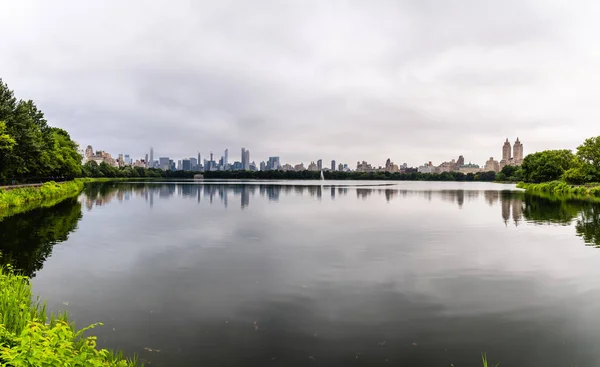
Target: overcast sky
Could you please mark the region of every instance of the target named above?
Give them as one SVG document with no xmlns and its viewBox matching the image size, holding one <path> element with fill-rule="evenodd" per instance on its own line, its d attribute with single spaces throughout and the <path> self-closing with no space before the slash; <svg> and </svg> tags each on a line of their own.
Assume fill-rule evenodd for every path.
<svg viewBox="0 0 600 367">
<path fill-rule="evenodd" d="M 354 166 L 359 159 L 381 166 L 388 157 L 398 163 L 417 165 L 429 160 L 440 163 L 463 154 L 467 161 L 483 164 L 489 156 L 500 157 L 503 140 L 521 138 L 526 153 L 545 149 L 574 148 L 587 137 L 600 135 L 600 1 L 486 1 L 482 0 L 338 1 L 231 0 L 207 1 L 152 0 L 122 1 L 0 0 L 0 76 L 20 98 L 34 100 L 52 125 L 66 129 L 80 145 L 141 158 L 153 145 L 156 157 L 165 155 L 175 159 L 213 151 L 218 156 L 228 147 L 231 161 L 239 159 L 241 146 L 251 150 L 251 159 L 258 163 L 273 154 L 290 163 L 335 159 Z"/>
</svg>

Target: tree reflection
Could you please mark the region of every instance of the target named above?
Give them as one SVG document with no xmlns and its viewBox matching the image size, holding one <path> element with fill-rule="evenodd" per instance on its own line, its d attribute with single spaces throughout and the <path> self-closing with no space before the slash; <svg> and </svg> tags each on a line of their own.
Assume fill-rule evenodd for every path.
<svg viewBox="0 0 600 367">
<path fill-rule="evenodd" d="M 82 218 L 81 205 L 75 197 L 64 201 L 52 207 L 36 209 L 25 213 L 5 218 L 0 222 L 0 252 L 2 256 L 0 260 L 4 265 L 11 264 L 19 272 L 32 278 L 42 267 L 44 262 L 51 253 L 54 245 L 67 240 L 69 234 L 76 229 L 78 221 Z"/>
<path fill-rule="evenodd" d="M 576 233 L 585 241 L 586 245 L 597 247 L 600 247 L 600 206 L 588 202 L 583 208 L 576 223 Z"/>
</svg>

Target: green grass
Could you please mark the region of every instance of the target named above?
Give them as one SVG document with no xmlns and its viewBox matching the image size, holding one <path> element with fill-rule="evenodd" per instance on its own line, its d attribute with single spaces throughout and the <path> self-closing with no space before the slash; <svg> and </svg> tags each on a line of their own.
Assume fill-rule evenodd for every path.
<svg viewBox="0 0 600 367">
<path fill-rule="evenodd" d="M 20 188 L 9 190 L 0 190 L 0 220 L 5 217 L 21 213 L 40 207 L 49 207 L 54 205 L 65 199 L 77 195 L 83 190 L 84 184 L 84 180 L 76 179 L 77 180 L 62 183 L 50 182 L 45 183 L 41 186 Z"/>
<path fill-rule="evenodd" d="M 488 367 L 493 365 L 490 364 L 488 364 L 487 356 L 486 353 L 482 353 L 482 361 L 483 367 Z M 492 366 L 495 367 L 499 367 L 500 363 L 498 363 Z"/>
<path fill-rule="evenodd" d="M 600 199 L 600 184 L 574 185 L 570 185 L 562 181 L 553 181 L 549 182 L 536 184 L 534 183 L 526 183 L 522 182 L 516 185 L 530 193 L 546 193 L 574 199 L 589 199 L 596 200 Z"/>
<path fill-rule="evenodd" d="M 27 277 L 14 274 L 10 269 L 0 268 L 0 365 L 15 367 L 46 366 L 50 367 L 59 366 L 82 366 L 102 367 L 106 366 L 123 367 L 133 367 L 138 366 L 137 359 L 125 359 L 122 354 L 96 348 L 96 337 L 83 335 L 88 331 L 102 324 L 94 324 L 80 330 L 76 329 L 66 313 L 56 316 L 47 314 L 45 303 L 33 297 L 31 286 Z"/>
</svg>

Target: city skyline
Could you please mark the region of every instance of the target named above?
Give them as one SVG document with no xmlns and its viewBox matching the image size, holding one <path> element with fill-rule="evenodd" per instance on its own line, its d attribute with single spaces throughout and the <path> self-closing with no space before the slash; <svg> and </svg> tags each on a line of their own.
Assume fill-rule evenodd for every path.
<svg viewBox="0 0 600 367">
<path fill-rule="evenodd" d="M 113 158 L 111 154 L 103 150 L 95 151 L 91 145 L 87 146 L 85 150 L 80 150 L 83 162 L 94 161 L 98 163 L 105 162 L 114 166 L 122 166 L 129 165 L 150 168 L 159 168 L 163 170 L 204 171 L 244 170 L 257 171 L 273 170 L 294 171 L 306 170 L 311 171 L 346 171 L 369 172 L 383 171 L 392 173 L 415 172 L 426 173 L 459 172 L 463 174 L 492 171 L 499 172 L 504 166 L 520 166 L 524 158 L 524 146 L 517 136 L 513 146 L 507 137 L 501 148 L 501 159 L 497 160 L 492 156 L 482 165 L 477 164 L 470 160 L 467 162 L 463 155 L 449 161 L 444 161 L 439 165 L 430 161 L 418 166 L 409 165 L 405 162 L 401 164 L 394 163 L 389 157 L 383 165 L 358 160 L 355 168 L 346 163 L 340 163 L 336 167 L 336 159 L 331 160 L 331 166 L 323 165 L 323 159 L 311 160 L 307 167 L 301 162 L 296 164 L 282 163 L 279 156 L 270 156 L 266 161 L 262 160 L 258 162 L 251 160 L 250 151 L 242 146 L 240 156 L 240 161 L 229 162 L 228 148 L 224 149 L 224 153 L 220 158 L 211 151 L 206 159 L 202 160 L 200 151 L 197 157 L 192 157 L 179 159 L 168 157 L 160 157 L 156 160 L 151 160 L 154 155 L 154 148 L 150 146 L 149 153 L 144 154 L 145 160 L 139 159 L 133 160 L 128 153 L 119 153 L 117 159 Z"/>
<path fill-rule="evenodd" d="M 288 163 L 321 159 L 353 163 L 358 159 L 381 164 L 388 158 L 415 166 L 429 160 L 440 162 L 461 155 L 481 165 L 488 160 L 499 137 L 526 137 L 529 152 L 550 149 L 574 149 L 586 138 L 597 134 L 596 123 L 600 110 L 594 100 L 600 68 L 593 46 L 600 27 L 593 19 L 600 9 L 598 2 L 583 1 L 577 6 L 537 0 L 529 2 L 468 2 L 468 14 L 454 4 L 398 1 L 368 7 L 353 2 L 302 4 L 269 3 L 257 8 L 243 2 L 105 1 L 100 5 L 65 0 L 60 7 L 40 0 L 1 2 L 0 32 L 13 35 L 1 39 L 0 77 L 22 98 L 34 100 L 52 126 L 66 129 L 83 148 L 89 143 L 112 153 L 127 152 L 133 157 L 143 157 L 152 145 L 161 156 L 186 157 L 200 150 L 206 154 L 229 147 L 231 156 L 239 154 L 239 147 L 247 147 L 255 157 L 279 156 Z M 164 24 L 159 33 L 155 25 Z"/>
</svg>

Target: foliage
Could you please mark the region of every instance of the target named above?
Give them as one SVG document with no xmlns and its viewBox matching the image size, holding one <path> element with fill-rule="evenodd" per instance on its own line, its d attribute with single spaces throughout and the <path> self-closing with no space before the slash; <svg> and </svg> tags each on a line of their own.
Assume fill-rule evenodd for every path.
<svg viewBox="0 0 600 367">
<path fill-rule="evenodd" d="M 548 150 L 527 155 L 524 159 L 521 167 L 522 169 L 522 177 L 524 181 L 538 183 L 543 182 L 547 182 L 560 179 L 564 172 L 576 165 L 576 156 L 569 150 Z"/>
<path fill-rule="evenodd" d="M 59 366 L 108 366 L 123 367 L 136 366 L 138 361 L 125 359 L 119 354 L 115 354 L 105 349 L 97 349 L 95 336 L 85 336 L 84 333 L 100 324 L 95 324 L 77 331 L 69 322 L 66 313 L 57 317 L 52 316 L 48 317 L 44 304 L 33 300 L 32 291 L 27 277 L 14 274 L 10 269 L 0 269 L 0 365 L 15 367 L 46 366 L 50 367 Z"/>
<path fill-rule="evenodd" d="M 28 177 L 78 177 L 81 173 L 81 157 L 77 151 L 77 144 L 72 141 L 66 131 L 48 126 L 43 114 L 37 107 L 33 101 L 16 100 L 13 93 L 0 78 L 0 132 L 0 181 L 19 180 Z"/>
<path fill-rule="evenodd" d="M 485 353 L 482 353 L 482 361 L 483 367 L 488 367 L 488 363 L 487 356 Z M 495 367 L 499 367 L 500 363 L 497 363 L 497 364 L 493 366 Z"/>
<path fill-rule="evenodd" d="M 524 189 L 528 192 L 535 193 L 547 193 L 555 195 L 560 195 L 566 198 L 577 198 L 581 199 L 590 198 L 600 198 L 600 186 L 573 186 L 561 181 L 556 180 L 554 181 L 536 184 L 526 183 L 519 183 L 516 187 Z"/>
<path fill-rule="evenodd" d="M 38 187 L 26 187 L 7 190 L 0 189 L 0 218 L 3 217 L 4 210 L 16 207 L 20 207 L 29 204 L 42 204 L 45 200 L 59 198 L 65 198 L 81 193 L 84 183 L 78 180 L 62 183 L 48 182 Z"/>
</svg>

